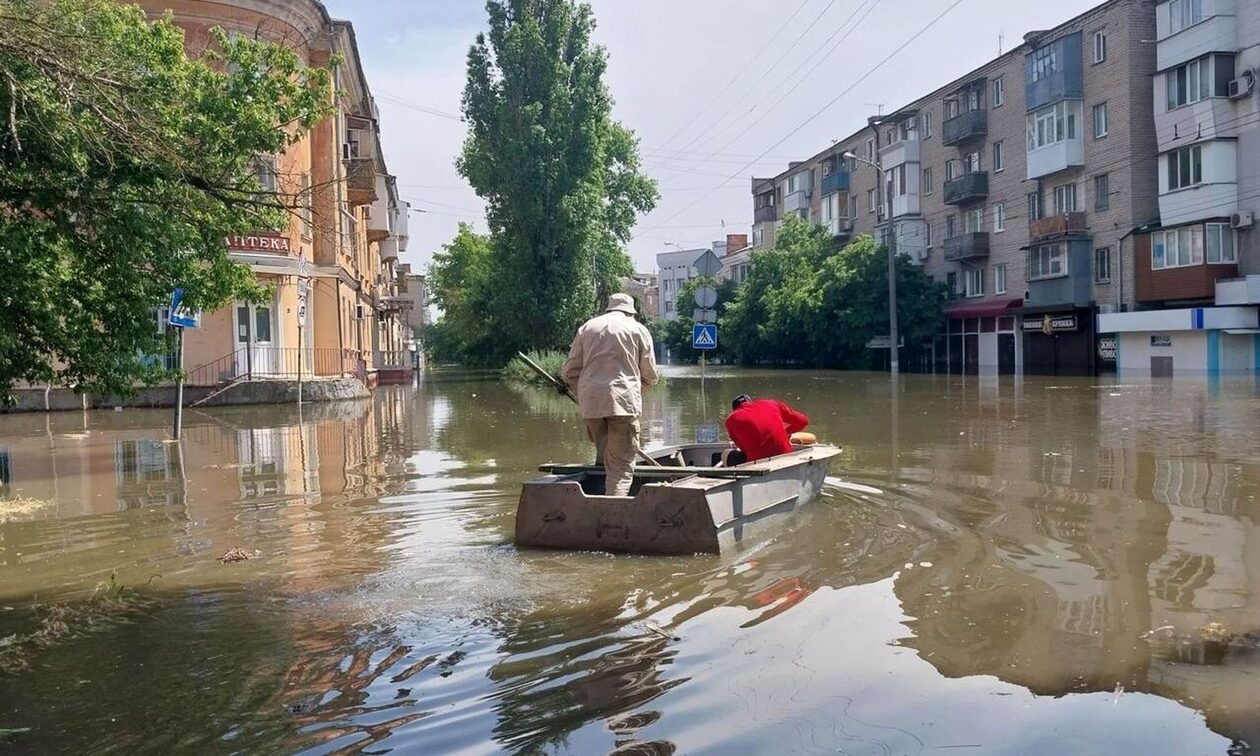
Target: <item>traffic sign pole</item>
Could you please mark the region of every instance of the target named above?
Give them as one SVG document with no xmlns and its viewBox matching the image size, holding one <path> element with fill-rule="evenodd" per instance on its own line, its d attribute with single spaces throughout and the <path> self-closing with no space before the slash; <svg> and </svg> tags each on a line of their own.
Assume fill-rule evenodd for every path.
<svg viewBox="0 0 1260 756">
<path fill-rule="evenodd" d="M 181 439 L 182 433 L 182 411 L 184 388 L 184 327 L 177 327 L 177 347 L 178 367 L 177 390 L 173 434 L 175 440 Z"/>
</svg>

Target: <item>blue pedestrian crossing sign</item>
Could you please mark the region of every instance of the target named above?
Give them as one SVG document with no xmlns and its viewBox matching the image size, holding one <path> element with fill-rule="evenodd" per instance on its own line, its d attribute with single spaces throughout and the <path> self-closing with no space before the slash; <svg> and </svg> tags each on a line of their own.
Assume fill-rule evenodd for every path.
<svg viewBox="0 0 1260 756">
<path fill-rule="evenodd" d="M 699 350 L 715 350 L 717 347 L 717 324 L 697 324 L 693 326 L 693 348 Z"/>
<path fill-rule="evenodd" d="M 183 288 L 176 288 L 172 295 L 169 309 L 168 324 L 175 327 L 184 328 L 199 328 L 199 314 L 192 311 L 183 303 L 184 293 Z"/>
</svg>

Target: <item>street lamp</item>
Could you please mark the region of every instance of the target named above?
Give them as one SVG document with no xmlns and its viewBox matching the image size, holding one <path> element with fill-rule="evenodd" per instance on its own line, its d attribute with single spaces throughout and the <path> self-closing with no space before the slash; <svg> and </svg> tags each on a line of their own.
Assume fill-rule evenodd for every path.
<svg viewBox="0 0 1260 756">
<path fill-rule="evenodd" d="M 899 374 L 899 346 L 896 277 L 896 231 L 892 221 L 892 212 L 893 196 L 891 183 L 886 181 L 882 167 L 879 163 L 860 157 L 851 151 L 846 151 L 840 156 L 844 159 L 869 165 L 877 171 L 877 197 L 880 183 L 885 184 L 888 231 L 887 236 L 888 262 L 890 362 L 890 373 L 894 376 Z M 879 136 L 876 122 L 872 121 L 872 127 L 875 131 L 875 141 L 878 146 Z"/>
</svg>

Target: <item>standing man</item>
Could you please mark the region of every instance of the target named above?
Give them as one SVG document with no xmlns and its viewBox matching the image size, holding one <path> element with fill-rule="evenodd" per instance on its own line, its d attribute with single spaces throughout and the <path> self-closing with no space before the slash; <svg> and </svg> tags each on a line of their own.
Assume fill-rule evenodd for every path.
<svg viewBox="0 0 1260 756">
<path fill-rule="evenodd" d="M 579 328 L 563 370 L 565 379 L 576 395 L 589 437 L 596 445 L 596 464 L 606 467 L 605 495 L 628 496 L 633 480 L 633 465 L 639 445 L 639 416 L 642 410 L 642 393 L 654 386 L 658 380 L 652 337 L 646 328 L 635 320 L 634 302 L 628 294 L 613 294 L 604 313 L 589 320 Z"/>
</svg>

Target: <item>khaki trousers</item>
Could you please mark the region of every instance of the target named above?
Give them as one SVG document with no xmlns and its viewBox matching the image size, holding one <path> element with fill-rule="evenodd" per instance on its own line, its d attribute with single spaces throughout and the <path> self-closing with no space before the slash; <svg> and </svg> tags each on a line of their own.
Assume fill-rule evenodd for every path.
<svg viewBox="0 0 1260 756">
<path fill-rule="evenodd" d="M 596 464 L 604 466 L 606 478 L 605 495 L 614 496 L 628 496 L 633 482 L 633 467 L 638 448 L 639 426 L 637 416 L 615 416 L 595 419 L 584 419 L 589 438 L 596 445 Z"/>
</svg>

